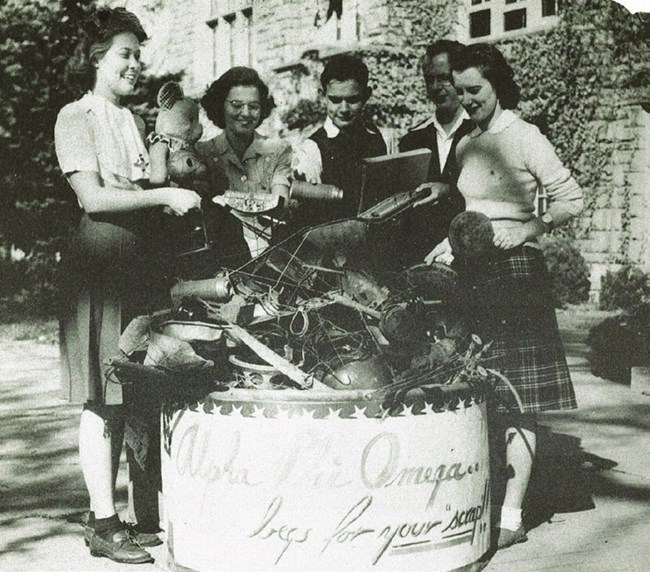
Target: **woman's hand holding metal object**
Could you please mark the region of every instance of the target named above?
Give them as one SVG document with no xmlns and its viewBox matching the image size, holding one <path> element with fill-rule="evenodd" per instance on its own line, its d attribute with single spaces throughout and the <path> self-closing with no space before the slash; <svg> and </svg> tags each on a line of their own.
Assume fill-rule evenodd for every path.
<svg viewBox="0 0 650 572">
<path fill-rule="evenodd" d="M 434 262 L 440 262 L 449 265 L 453 262 L 454 258 L 450 244 L 448 239 L 446 239 L 438 244 L 425 258 L 425 264 L 431 264 Z"/>
<path fill-rule="evenodd" d="M 174 214 L 178 216 L 182 216 L 186 214 L 191 210 L 200 208 L 201 204 L 201 197 L 196 192 L 187 189 L 166 187 L 168 188 L 161 189 L 165 194 L 165 200 L 166 208 L 168 209 Z"/>
<path fill-rule="evenodd" d="M 416 202 L 413 206 L 414 208 L 435 202 L 449 193 L 449 185 L 439 182 L 427 182 L 417 187 L 416 192 L 424 191 L 426 190 L 430 191 L 428 195 Z"/>
</svg>

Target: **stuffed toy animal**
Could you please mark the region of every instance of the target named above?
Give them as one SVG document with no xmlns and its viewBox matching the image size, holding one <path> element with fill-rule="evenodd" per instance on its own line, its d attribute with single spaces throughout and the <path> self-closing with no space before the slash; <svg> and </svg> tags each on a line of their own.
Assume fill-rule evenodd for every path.
<svg viewBox="0 0 650 572">
<path fill-rule="evenodd" d="M 156 120 L 155 131 L 148 136 L 151 170 L 150 182 L 155 185 L 164 185 L 170 181 L 181 187 L 194 190 L 203 196 L 208 192 L 207 171 L 206 166 L 196 152 L 195 145 L 202 135 L 203 130 L 199 120 L 199 107 L 193 99 L 184 96 L 182 89 L 176 82 L 167 82 L 160 88 L 157 98 L 160 110 Z"/>
</svg>

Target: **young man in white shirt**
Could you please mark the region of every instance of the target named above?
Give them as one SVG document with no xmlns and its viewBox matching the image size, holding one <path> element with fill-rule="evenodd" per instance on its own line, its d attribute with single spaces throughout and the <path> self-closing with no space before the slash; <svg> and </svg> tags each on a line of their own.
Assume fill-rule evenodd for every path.
<svg viewBox="0 0 650 572">
<path fill-rule="evenodd" d="M 386 154 L 387 147 L 378 128 L 362 118 L 362 111 L 373 91 L 368 84 L 368 68 L 359 57 L 349 54 L 340 54 L 329 59 L 321 75 L 321 95 L 325 100 L 327 117 L 323 125 L 304 141 L 296 151 L 294 159 L 294 170 L 310 182 L 334 185 L 343 191 L 343 200 L 333 203 L 303 203 L 298 212 L 300 226 L 311 226 L 357 215 L 360 200 L 362 159 Z"/>
</svg>

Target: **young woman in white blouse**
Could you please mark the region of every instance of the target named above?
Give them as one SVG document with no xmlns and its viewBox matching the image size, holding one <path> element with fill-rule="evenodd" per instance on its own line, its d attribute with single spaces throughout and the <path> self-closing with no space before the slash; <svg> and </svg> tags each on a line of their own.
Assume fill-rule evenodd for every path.
<svg viewBox="0 0 650 572">
<path fill-rule="evenodd" d="M 101 9 L 84 26 L 81 43 L 67 64 L 67 80 L 85 96 L 60 110 L 55 129 L 55 147 L 61 170 L 67 178 L 83 211 L 83 216 L 62 264 L 65 283 L 61 319 L 62 379 L 66 398 L 75 403 L 83 403 L 79 437 L 80 463 L 90 498 L 90 520 L 84 536 L 92 554 L 125 563 L 152 562 L 151 556 L 140 544 L 156 543 L 155 535 L 141 535 L 137 543 L 117 516 L 114 503 L 115 478 L 122 443 L 126 401 L 121 385 L 111 382 L 104 360 L 119 353 L 118 343 L 120 334 L 131 318 L 152 307 L 154 293 L 164 286 L 164 276 L 154 241 L 156 208 L 164 205 L 180 216 L 199 206 L 201 198 L 193 191 L 175 188 L 143 189 L 148 175 L 148 156 L 143 141 L 144 123 L 121 105 L 122 99 L 133 92 L 141 70 L 140 43 L 147 37 L 137 18 L 125 9 Z"/>
<path fill-rule="evenodd" d="M 491 220 L 494 234 L 492 255 L 478 259 L 456 257 L 454 263 L 467 289 L 467 309 L 475 330 L 486 341 L 493 340 L 491 366 L 501 371 L 514 385 L 524 405 L 524 414 L 520 413 L 511 393 L 505 385 L 497 385 L 497 429 L 505 439 L 507 479 L 498 533 L 498 548 L 504 548 L 527 539 L 521 511 L 535 456 L 536 442 L 536 413 L 547 410 L 576 408 L 576 401 L 557 325 L 549 281 L 542 253 L 536 239 L 579 213 L 583 207 L 582 190 L 558 158 L 552 146 L 537 127 L 524 121 L 511 111 L 519 103 L 519 89 L 513 78 L 513 71 L 496 47 L 486 44 L 474 44 L 463 49 L 450 60 L 454 84 L 461 103 L 477 127 L 459 142 L 457 152 L 459 171 L 458 187 L 466 202 L 466 210 L 482 213 Z M 539 217 L 535 213 L 535 201 L 539 188 L 545 189 L 549 209 Z M 433 250 L 427 259 L 451 261 L 448 243 Z"/>
</svg>

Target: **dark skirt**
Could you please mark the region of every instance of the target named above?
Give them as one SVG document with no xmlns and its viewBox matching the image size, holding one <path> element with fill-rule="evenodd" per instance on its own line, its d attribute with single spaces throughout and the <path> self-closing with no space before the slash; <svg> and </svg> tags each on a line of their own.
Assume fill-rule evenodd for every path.
<svg viewBox="0 0 650 572">
<path fill-rule="evenodd" d="M 477 261 L 458 260 L 454 263 L 465 289 L 467 316 L 475 331 L 485 342 L 492 341 L 490 368 L 500 371 L 515 387 L 527 413 L 549 410 L 576 409 L 575 396 L 558 328 L 548 274 L 542 252 L 530 246 L 523 246 L 504 252 L 498 252 L 488 259 Z M 502 380 L 496 385 L 497 409 L 502 412 L 519 410 L 510 390 Z"/>
<path fill-rule="evenodd" d="M 155 213 L 144 211 L 116 216 L 92 217 L 84 215 L 60 266 L 61 303 L 59 308 L 62 397 L 73 403 L 91 402 L 100 405 L 118 405 L 124 402 L 122 388 L 104 361 L 119 354 L 119 340 L 121 333 L 132 318 L 159 308 L 165 304 L 167 291 L 166 272 L 167 259 L 166 249 L 156 247 L 153 238 L 157 230 Z"/>
</svg>

